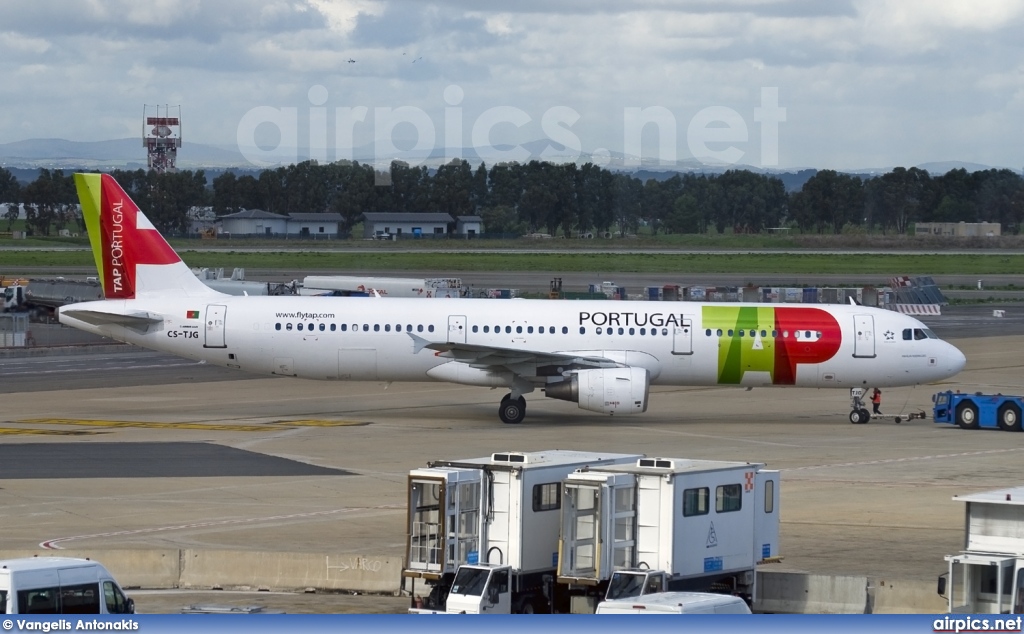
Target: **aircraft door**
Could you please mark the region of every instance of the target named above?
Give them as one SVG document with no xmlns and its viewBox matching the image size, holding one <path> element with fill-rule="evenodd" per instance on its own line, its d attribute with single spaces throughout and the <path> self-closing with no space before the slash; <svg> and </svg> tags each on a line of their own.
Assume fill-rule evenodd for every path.
<svg viewBox="0 0 1024 634">
<path fill-rule="evenodd" d="M 876 358 L 873 316 L 869 315 L 854 315 L 855 325 L 855 345 L 853 357 L 857 358 Z"/>
<path fill-rule="evenodd" d="M 466 343 L 466 316 L 453 315 L 449 316 L 448 327 L 448 334 L 447 343 Z"/>
<path fill-rule="evenodd" d="M 693 353 L 692 342 L 692 335 L 693 327 L 691 318 L 687 317 L 681 319 L 681 325 L 674 328 L 672 353 L 675 355 L 690 355 Z"/>
<path fill-rule="evenodd" d="M 204 347 L 209 348 L 225 348 L 225 328 L 226 306 L 222 305 L 208 305 L 206 309 L 206 330 Z"/>
</svg>

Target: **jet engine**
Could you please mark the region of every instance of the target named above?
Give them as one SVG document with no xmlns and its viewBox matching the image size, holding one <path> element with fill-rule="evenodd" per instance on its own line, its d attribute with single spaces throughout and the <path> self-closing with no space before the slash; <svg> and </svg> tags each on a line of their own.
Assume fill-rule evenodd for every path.
<svg viewBox="0 0 1024 634">
<path fill-rule="evenodd" d="M 545 386 L 546 397 L 578 403 L 581 409 L 615 415 L 629 415 L 646 412 L 649 390 L 649 375 L 647 369 L 635 367 L 581 370 L 564 380 L 550 383 Z"/>
</svg>

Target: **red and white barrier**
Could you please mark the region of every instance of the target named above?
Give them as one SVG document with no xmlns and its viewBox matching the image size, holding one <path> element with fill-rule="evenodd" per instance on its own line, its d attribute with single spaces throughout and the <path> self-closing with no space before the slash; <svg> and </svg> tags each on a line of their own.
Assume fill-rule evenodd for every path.
<svg viewBox="0 0 1024 634">
<path fill-rule="evenodd" d="M 894 307 L 897 312 L 909 315 L 941 315 L 941 306 L 936 304 L 895 304 Z"/>
</svg>

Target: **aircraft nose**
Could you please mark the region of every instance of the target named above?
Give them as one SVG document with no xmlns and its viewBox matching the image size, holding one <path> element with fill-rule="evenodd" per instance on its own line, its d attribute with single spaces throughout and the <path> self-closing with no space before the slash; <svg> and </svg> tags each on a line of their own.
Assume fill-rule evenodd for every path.
<svg viewBox="0 0 1024 634">
<path fill-rule="evenodd" d="M 951 372 L 950 376 L 955 375 L 962 371 L 966 364 L 966 357 L 960 350 L 949 343 L 950 348 L 948 357 Z"/>
</svg>

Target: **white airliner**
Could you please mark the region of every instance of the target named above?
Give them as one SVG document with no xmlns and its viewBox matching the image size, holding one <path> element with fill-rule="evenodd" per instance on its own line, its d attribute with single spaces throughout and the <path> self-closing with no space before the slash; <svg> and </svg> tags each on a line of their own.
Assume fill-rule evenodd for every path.
<svg viewBox="0 0 1024 634">
<path fill-rule="evenodd" d="M 75 180 L 106 300 L 67 305 L 60 309 L 61 323 L 143 347 L 244 371 L 327 380 L 396 381 L 441 381 L 509 390 L 498 410 L 503 423 L 521 423 L 527 406 L 523 395 L 539 389 L 552 398 L 575 402 L 584 410 L 623 416 L 646 411 L 650 385 L 709 386 L 895 387 L 939 381 L 957 374 L 965 366 L 965 356 L 914 318 L 890 311 L 854 305 L 779 306 L 750 304 L 468 299 L 432 301 L 417 299 L 278 296 L 229 296 L 214 291 L 199 281 L 111 176 L 75 173 Z M 867 410 L 854 408 L 851 422 L 867 422 Z"/>
</svg>

